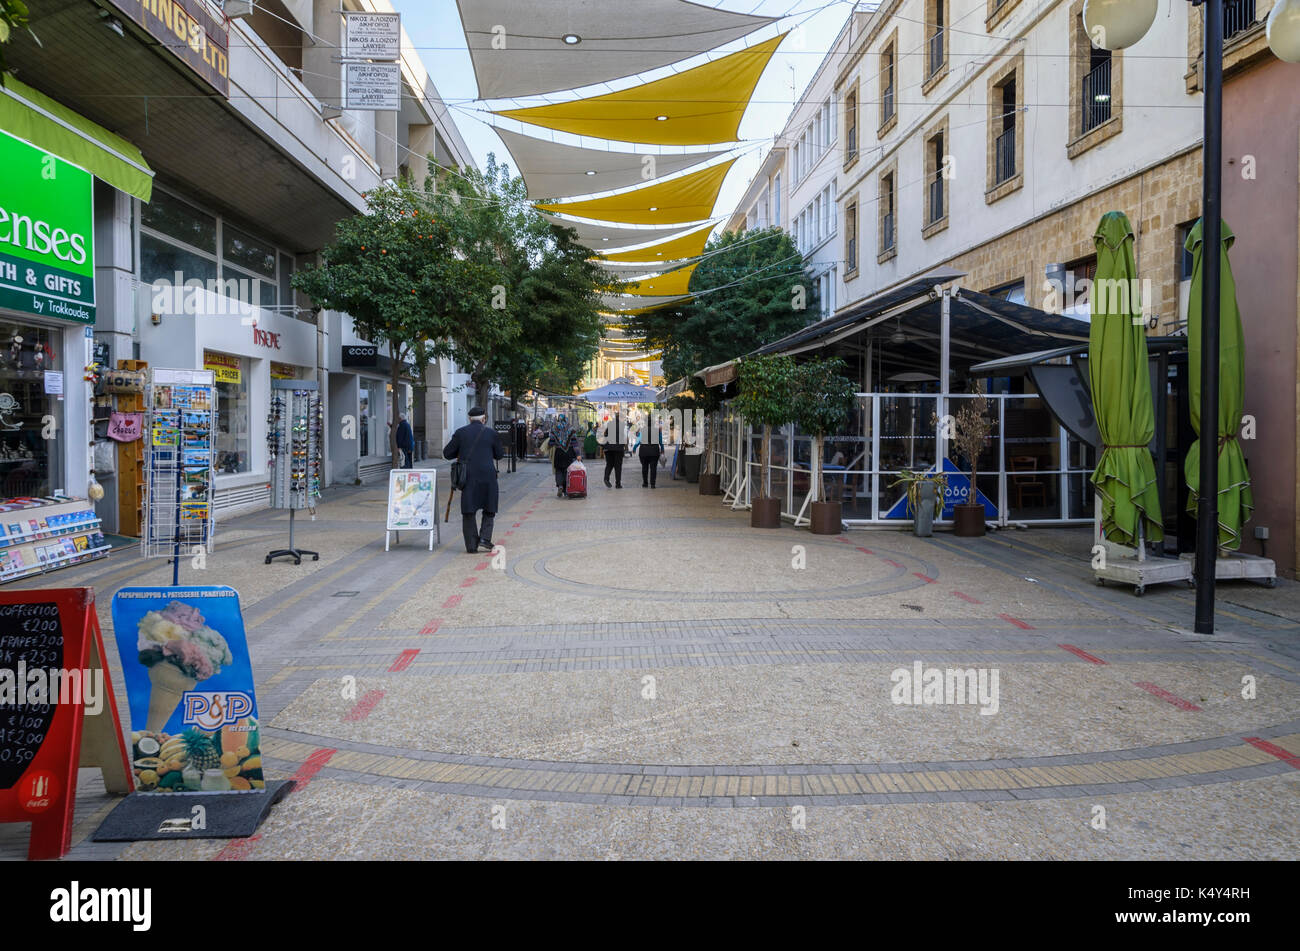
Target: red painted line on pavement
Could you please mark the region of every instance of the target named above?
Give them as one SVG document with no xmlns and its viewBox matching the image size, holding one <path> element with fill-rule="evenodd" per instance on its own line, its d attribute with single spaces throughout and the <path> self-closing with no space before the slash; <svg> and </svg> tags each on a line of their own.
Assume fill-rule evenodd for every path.
<svg viewBox="0 0 1300 951">
<path fill-rule="evenodd" d="M 982 604 L 983 602 L 959 591 L 954 590 L 952 594 L 958 598 L 968 603 L 975 604 Z"/>
<path fill-rule="evenodd" d="M 868 555 L 873 555 L 876 553 L 869 548 L 861 548 L 861 547 L 857 550 L 863 553 L 861 554 Z"/>
<path fill-rule="evenodd" d="M 835 540 L 847 544 L 853 544 L 850 540 L 841 536 L 836 536 Z"/>
<path fill-rule="evenodd" d="M 1065 644 L 1058 644 L 1058 647 L 1079 657 L 1084 660 L 1097 665 L 1106 665 L 1107 662 L 1073 645 Z"/>
<path fill-rule="evenodd" d="M 418 632 L 422 635 L 430 635 L 435 633 L 439 628 L 441 623 L 441 619 L 435 619 Z"/>
<path fill-rule="evenodd" d="M 489 567 L 490 563 L 489 561 L 484 561 L 475 566 L 475 571 L 482 571 Z"/>
<path fill-rule="evenodd" d="M 372 690 L 363 695 L 354 706 L 344 717 L 344 721 L 356 721 L 365 719 L 375 708 L 384 696 L 384 692 L 379 690 Z"/>
<path fill-rule="evenodd" d="M 446 600 L 442 606 L 445 611 L 456 607 L 462 601 L 462 596 L 458 595 L 453 595 Z"/>
<path fill-rule="evenodd" d="M 302 790 L 320 771 L 338 750 L 331 748 L 323 748 L 312 753 L 291 779 L 293 786 L 292 791 L 297 792 Z"/>
<path fill-rule="evenodd" d="M 472 577 L 468 577 L 462 582 L 459 587 L 463 588 L 467 588 L 473 585 L 476 579 Z"/>
<path fill-rule="evenodd" d="M 512 524 L 512 528 L 516 528 L 520 527 L 521 523 L 517 522 Z"/>
<path fill-rule="evenodd" d="M 890 559 L 884 558 L 883 560 L 888 564 L 900 569 L 904 567 L 903 565 L 897 562 Z"/>
<path fill-rule="evenodd" d="M 923 580 L 927 583 L 936 583 L 936 580 L 921 573 L 917 572 L 913 572 L 913 575 Z"/>
<path fill-rule="evenodd" d="M 1032 626 L 1021 620 L 1006 614 L 999 614 L 998 617 L 1021 629 L 1028 630 L 1034 630 Z"/>
<path fill-rule="evenodd" d="M 229 842 L 213 857 L 212 861 L 240 861 L 246 859 L 256 847 L 262 837 L 261 833 L 245 839 L 236 839 Z"/>
<path fill-rule="evenodd" d="M 1293 768 L 1300 769 L 1300 756 L 1292 754 L 1286 749 L 1256 737 L 1244 737 L 1245 742 L 1284 761 Z"/>
<path fill-rule="evenodd" d="M 419 653 L 419 649 L 407 649 L 401 653 L 388 670 L 390 672 L 399 672 L 408 668 Z"/>
<path fill-rule="evenodd" d="M 507 536 L 512 535 L 513 533 L 513 531 L 508 531 L 504 534 Z"/>
<path fill-rule="evenodd" d="M 1136 686 L 1167 702 L 1185 711 L 1200 711 L 1200 707 L 1161 688 L 1149 682 L 1134 682 Z"/>
</svg>

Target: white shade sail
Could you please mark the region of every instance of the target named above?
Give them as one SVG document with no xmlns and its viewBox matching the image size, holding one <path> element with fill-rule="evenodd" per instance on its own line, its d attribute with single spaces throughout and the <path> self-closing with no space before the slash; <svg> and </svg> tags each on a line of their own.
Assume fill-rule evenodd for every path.
<svg viewBox="0 0 1300 951">
<path fill-rule="evenodd" d="M 692 229 L 683 230 L 680 225 L 661 228 L 637 228 L 599 222 L 568 219 L 542 212 L 544 218 L 556 225 L 574 229 L 578 235 L 577 242 L 597 252 L 602 253 L 622 248 L 660 242 L 687 233 Z"/>
<path fill-rule="evenodd" d="M 601 296 L 602 306 L 608 310 L 617 313 L 624 313 L 649 309 L 675 302 L 685 302 L 690 299 L 689 295 L 647 296 L 623 296 L 606 294 Z"/>
<path fill-rule="evenodd" d="M 735 13 L 681 0 L 459 0 L 458 4 L 481 99 L 527 97 L 593 85 L 663 67 L 727 44 L 775 21 L 771 18 Z"/>
<path fill-rule="evenodd" d="M 496 127 L 497 132 L 513 157 L 517 171 L 524 178 L 530 199 L 553 199 L 574 197 L 642 185 L 657 178 L 672 175 L 725 154 L 726 149 L 676 155 L 630 152 L 617 152 L 559 144 Z M 651 177 L 644 177 L 648 168 Z"/>
</svg>

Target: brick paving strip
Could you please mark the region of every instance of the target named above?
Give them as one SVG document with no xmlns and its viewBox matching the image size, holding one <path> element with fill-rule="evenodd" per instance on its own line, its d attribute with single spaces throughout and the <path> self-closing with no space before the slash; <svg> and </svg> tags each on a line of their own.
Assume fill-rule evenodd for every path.
<svg viewBox="0 0 1300 951">
<path fill-rule="evenodd" d="M 278 769 L 291 770 L 299 763 L 313 764 L 323 778 L 471 796 L 620 805 L 722 807 L 781 806 L 790 804 L 847 805 L 1072 798 L 1142 792 L 1285 775 L 1300 762 L 1300 719 L 1259 731 L 1248 737 L 1232 735 L 1138 749 L 976 761 L 862 764 L 772 765 L 670 765 L 540 761 L 400 749 L 266 728 L 266 760 Z"/>
</svg>

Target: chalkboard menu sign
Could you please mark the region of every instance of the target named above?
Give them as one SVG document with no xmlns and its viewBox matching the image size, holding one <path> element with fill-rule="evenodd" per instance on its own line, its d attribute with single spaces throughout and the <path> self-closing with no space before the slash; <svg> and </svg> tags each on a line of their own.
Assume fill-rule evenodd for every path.
<svg viewBox="0 0 1300 951">
<path fill-rule="evenodd" d="M 54 719 L 64 666 L 64 643 L 58 604 L 52 600 L 25 604 L 0 604 L 0 790 L 13 788 L 44 743 Z M 51 683 L 54 687 L 54 696 L 49 695 Z"/>
<path fill-rule="evenodd" d="M 131 792 L 130 765 L 106 665 L 92 588 L 69 588 L 0 592 L 0 822 L 30 822 L 29 859 L 61 858 L 70 846 L 79 765 L 100 767 L 108 792 Z"/>
</svg>

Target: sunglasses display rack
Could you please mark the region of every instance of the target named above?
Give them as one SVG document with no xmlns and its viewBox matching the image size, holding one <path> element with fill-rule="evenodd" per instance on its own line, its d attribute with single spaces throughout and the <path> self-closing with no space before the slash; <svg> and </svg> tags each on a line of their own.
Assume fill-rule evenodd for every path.
<svg viewBox="0 0 1300 951">
<path fill-rule="evenodd" d="M 213 430 L 215 419 L 215 382 L 212 370 L 176 370 L 152 367 L 147 402 L 147 423 L 144 436 L 147 443 L 145 522 L 141 545 L 144 557 L 165 557 L 173 559 L 173 584 L 178 583 L 179 559 L 212 550 L 213 518 Z"/>
<path fill-rule="evenodd" d="M 291 557 L 300 565 L 303 555 L 311 555 L 314 560 L 319 560 L 319 553 L 296 548 L 294 541 L 294 515 L 297 510 L 313 510 L 320 496 L 324 446 L 322 401 L 315 381 L 273 380 L 267 430 L 268 452 L 271 476 L 270 501 L 273 508 L 290 510 L 289 548 L 269 552 L 264 563 L 269 564 L 277 557 Z"/>
</svg>

